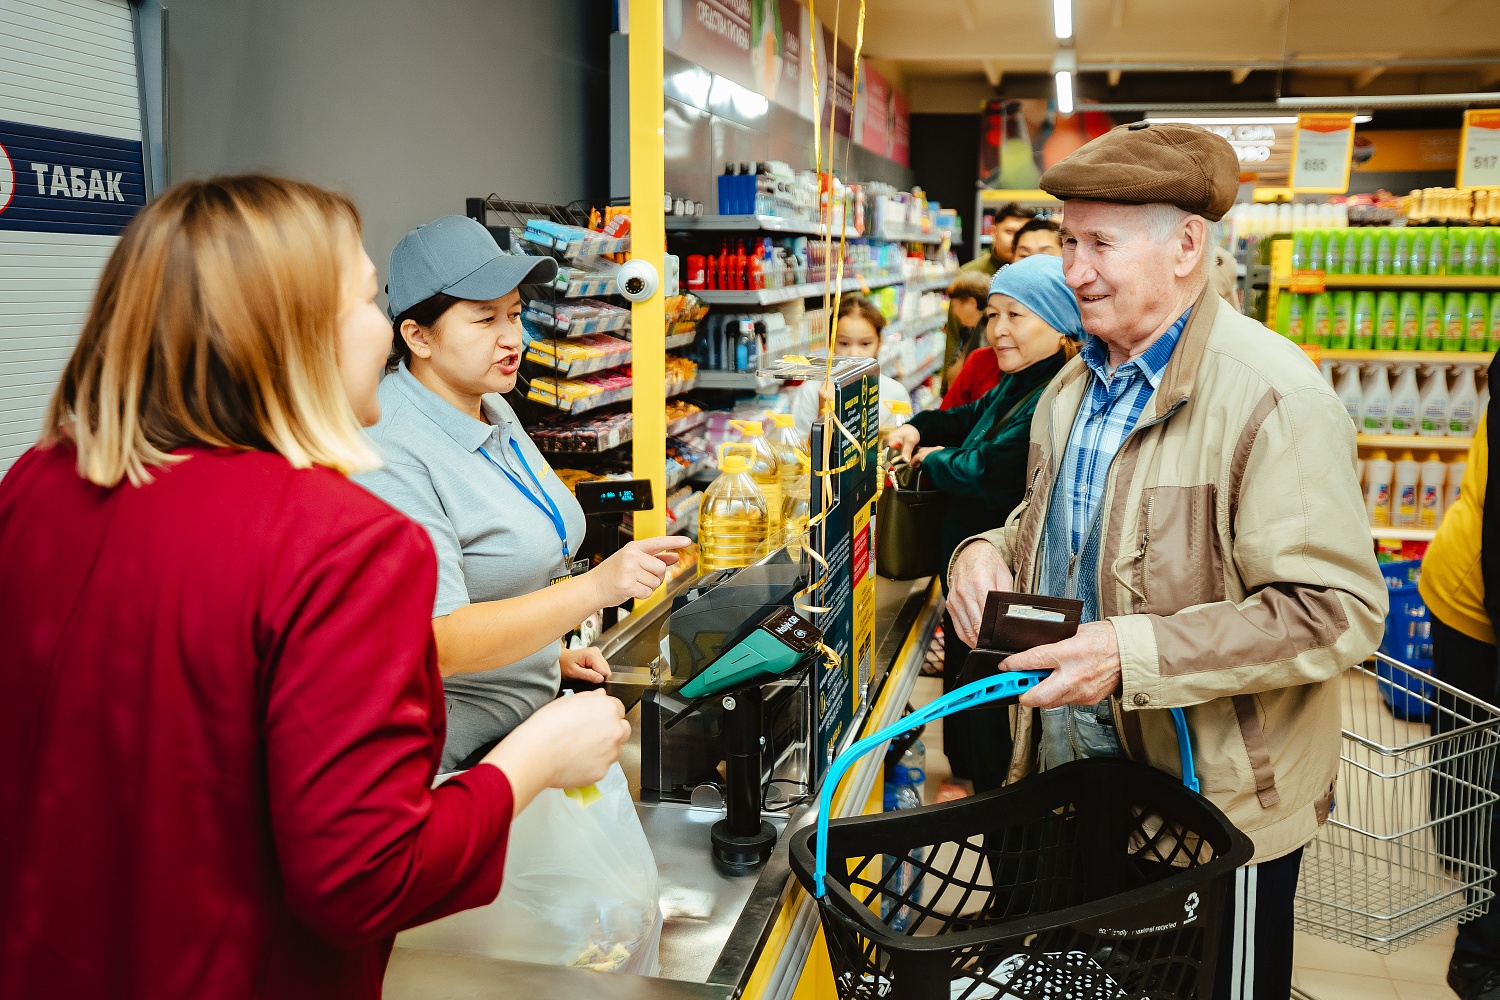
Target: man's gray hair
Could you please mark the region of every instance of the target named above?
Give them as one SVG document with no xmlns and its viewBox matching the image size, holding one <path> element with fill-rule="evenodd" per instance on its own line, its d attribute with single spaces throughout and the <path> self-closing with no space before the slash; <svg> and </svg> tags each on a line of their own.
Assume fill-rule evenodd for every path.
<svg viewBox="0 0 1500 1000">
<path fill-rule="evenodd" d="M 1167 242 L 1180 233 L 1183 223 L 1195 215 L 1173 205 L 1162 203 L 1153 203 L 1142 206 L 1146 231 L 1153 241 L 1159 243 Z M 1213 260 L 1213 247 L 1221 244 L 1221 225 L 1203 218 L 1206 236 L 1206 252 L 1199 268 L 1206 273 L 1208 264 Z"/>
</svg>

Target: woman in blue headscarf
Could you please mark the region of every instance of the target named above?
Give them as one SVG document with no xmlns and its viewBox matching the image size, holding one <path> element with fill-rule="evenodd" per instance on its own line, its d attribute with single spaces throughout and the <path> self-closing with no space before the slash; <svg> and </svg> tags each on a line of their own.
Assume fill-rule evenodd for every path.
<svg viewBox="0 0 1500 1000">
<path fill-rule="evenodd" d="M 986 336 L 1002 374 L 1000 382 L 974 402 L 950 410 L 924 412 L 890 433 L 885 442 L 928 473 L 933 485 L 955 497 L 942 526 L 944 585 L 946 590 L 946 564 L 964 539 L 1000 526 L 1020 502 L 1025 488 L 1030 426 L 1036 403 L 1046 385 L 1076 353 L 1083 334 L 1078 303 L 1064 280 L 1060 258 L 1036 254 L 1001 268 L 993 277 L 985 312 Z M 944 748 L 956 778 L 972 778 L 977 792 L 1000 786 L 1010 754 L 1009 726 L 1003 709 L 966 711 L 945 721 Z M 945 691 L 956 685 L 968 650 L 958 640 L 945 616 Z"/>
</svg>

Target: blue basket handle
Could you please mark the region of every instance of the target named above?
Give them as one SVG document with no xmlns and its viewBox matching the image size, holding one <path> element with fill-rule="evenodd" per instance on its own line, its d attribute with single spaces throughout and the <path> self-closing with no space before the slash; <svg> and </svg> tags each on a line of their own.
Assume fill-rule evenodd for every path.
<svg viewBox="0 0 1500 1000">
<path fill-rule="evenodd" d="M 814 896 L 820 899 L 825 895 L 827 836 L 832 797 L 842 776 L 863 756 L 894 738 L 929 722 L 966 709 L 1015 696 L 1035 685 L 1047 675 L 1047 671 L 1015 671 L 996 674 L 971 683 L 942 696 L 871 735 L 857 741 L 830 763 L 820 790 L 815 849 Z M 1182 766 L 1184 785 L 1196 793 L 1200 790 L 1184 713 L 1180 708 L 1171 708 Z"/>
</svg>

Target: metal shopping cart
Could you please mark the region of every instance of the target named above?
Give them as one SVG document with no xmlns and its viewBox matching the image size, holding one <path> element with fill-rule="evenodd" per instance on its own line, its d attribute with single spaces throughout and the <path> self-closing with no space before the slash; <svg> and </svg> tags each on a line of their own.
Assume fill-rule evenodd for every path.
<svg viewBox="0 0 1500 1000">
<path fill-rule="evenodd" d="M 858 758 L 908 730 L 958 710 L 1015 695 L 1046 675 L 1014 671 L 961 687 L 853 746 L 833 762 L 823 782 L 818 823 L 791 841 L 791 865 L 818 905 L 840 1000 L 1135 1000 L 1206 1000 L 1212 994 L 1221 904 L 1231 873 L 1251 858 L 1251 841 L 1196 791 L 1191 749 L 1182 715 L 1175 712 L 1184 781 L 1126 759 L 1095 759 L 1066 764 L 994 792 L 929 807 L 829 822 L 830 798 L 840 776 Z"/>
<path fill-rule="evenodd" d="M 1490 831 L 1497 794 L 1495 768 L 1500 739 L 1500 710 L 1381 652 L 1374 661 L 1351 669 L 1342 677 L 1343 731 L 1336 803 L 1328 821 L 1305 850 L 1295 912 L 1300 930 L 1377 953 L 1389 953 L 1433 934 L 1442 927 L 1483 915 L 1493 896 L 1494 858 L 1490 857 Z"/>
</svg>

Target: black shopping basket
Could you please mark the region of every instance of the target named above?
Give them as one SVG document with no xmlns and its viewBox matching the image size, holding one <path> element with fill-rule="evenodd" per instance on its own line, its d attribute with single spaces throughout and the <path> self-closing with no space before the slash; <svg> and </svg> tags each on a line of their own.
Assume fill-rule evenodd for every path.
<svg viewBox="0 0 1500 1000">
<path fill-rule="evenodd" d="M 994 675 L 958 689 L 856 744 L 832 763 L 823 784 L 817 825 L 793 836 L 791 866 L 817 901 L 839 997 L 905 1000 L 1206 1000 L 1211 996 L 1220 935 L 1220 909 L 1232 872 L 1253 857 L 1251 841 L 1197 791 L 1183 713 L 1173 710 L 1183 762 L 1183 781 L 1128 759 L 1094 759 L 1065 764 L 996 791 L 934 806 L 827 822 L 832 792 L 840 777 L 858 758 L 908 729 L 962 709 L 1016 695 L 1046 675 L 1032 671 Z"/>
</svg>

